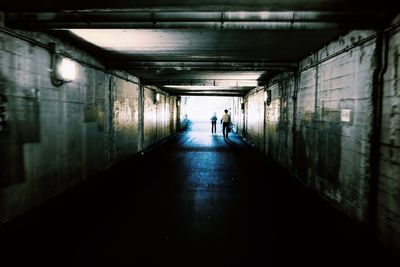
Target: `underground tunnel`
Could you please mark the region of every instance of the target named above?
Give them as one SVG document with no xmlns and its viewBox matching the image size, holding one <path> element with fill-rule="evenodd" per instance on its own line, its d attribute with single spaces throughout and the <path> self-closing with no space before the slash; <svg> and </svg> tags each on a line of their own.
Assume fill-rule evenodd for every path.
<svg viewBox="0 0 400 267">
<path fill-rule="evenodd" d="M 60 266 L 158 266 L 168 264 L 178 266 L 279 266 L 293 262 L 310 265 L 350 263 L 385 266 L 400 261 L 400 6 L 392 1 L 301 0 L 297 1 L 260 0 L 236 1 L 215 0 L 129 1 L 33 1 L 15 0 L 0 4 L 0 262 L 5 267 L 26 264 Z M 212 118 L 215 113 L 216 131 L 212 131 Z"/>
</svg>

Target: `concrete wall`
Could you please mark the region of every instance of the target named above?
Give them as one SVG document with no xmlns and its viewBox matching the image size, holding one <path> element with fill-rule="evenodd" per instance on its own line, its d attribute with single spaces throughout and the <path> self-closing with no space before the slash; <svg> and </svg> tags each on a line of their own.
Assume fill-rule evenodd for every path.
<svg viewBox="0 0 400 267">
<path fill-rule="evenodd" d="M 381 238 L 388 244 L 400 251 L 400 36 L 399 27 L 398 27 L 389 32 L 388 52 L 387 57 L 388 61 L 387 70 L 384 76 L 384 81 L 383 104 L 382 116 L 380 160 L 380 171 L 378 193 L 378 227 Z M 400 15 L 394 22 L 400 23 Z"/>
<path fill-rule="evenodd" d="M 289 73 L 285 73 L 276 77 L 270 81 L 266 89 L 271 91 L 271 102 L 266 104 L 266 108 L 265 141 L 265 152 L 282 165 L 290 169 L 293 163 L 293 115 L 294 107 L 293 96 L 295 87 L 295 78 L 293 74 Z"/>
<path fill-rule="evenodd" d="M 267 84 L 267 89 L 271 90 L 271 102 L 268 106 L 262 102 L 262 91 L 254 90 L 245 97 L 246 115 L 246 138 L 275 161 L 289 170 L 306 185 L 313 189 L 322 197 L 360 223 L 371 225 L 376 221 L 380 238 L 391 247 L 400 252 L 400 116 L 399 109 L 400 81 L 400 34 L 398 25 L 389 32 L 388 64 L 384 79 L 383 112 L 382 116 L 380 172 L 378 188 L 373 187 L 372 154 L 374 115 L 374 90 L 378 90 L 376 76 L 378 64 L 376 31 L 351 31 L 300 62 L 298 71 L 285 73 L 275 77 Z M 372 193 L 376 190 L 378 195 L 377 216 L 373 212 L 375 206 Z M 264 117 L 265 115 L 265 130 L 263 127 Z"/>
<path fill-rule="evenodd" d="M 370 150 L 370 138 L 372 131 L 372 105 L 373 75 L 375 68 L 374 54 L 375 50 L 375 39 L 366 42 L 319 64 L 313 64 L 326 58 L 347 46 L 351 46 L 356 40 L 362 40 L 373 36 L 374 32 L 354 32 L 350 33 L 339 40 L 327 46 L 317 54 L 301 62 L 301 68 L 309 68 L 300 73 L 299 86 L 297 95 L 296 134 L 296 158 L 294 163 L 296 172 L 305 183 L 315 189 L 341 209 L 359 221 L 366 221 L 370 176 L 369 164 Z M 348 113 L 348 119 L 342 118 L 342 113 Z"/>
<path fill-rule="evenodd" d="M 232 100 L 231 116 L 231 120 L 233 125 L 233 130 L 237 133 L 241 135 L 244 135 L 244 104 L 242 104 L 242 97 L 233 97 Z"/>
<path fill-rule="evenodd" d="M 161 140 L 173 134 L 177 129 L 177 108 L 176 97 L 169 96 L 164 92 L 160 91 L 158 88 L 150 87 L 145 87 L 144 90 L 144 136 L 144 144 L 146 148 Z M 160 100 L 158 101 L 155 100 L 155 94 L 159 93 Z"/>
<path fill-rule="evenodd" d="M 186 96 L 182 96 L 179 102 L 179 108 L 178 110 L 179 114 L 179 118 L 178 120 L 181 128 L 182 128 L 186 127 L 189 121 L 188 115 L 189 111 L 189 102 L 190 97 Z"/>
<path fill-rule="evenodd" d="M 121 160 L 132 155 L 176 131 L 176 117 L 175 98 L 163 96 L 157 105 L 151 104 L 151 108 L 146 109 L 145 122 L 149 124 L 140 128 L 139 118 L 140 92 L 139 81 L 136 77 L 120 72 L 104 72 L 102 64 L 87 54 L 48 35 L 32 32 L 17 32 L 21 36 L 15 36 L 5 31 L 0 31 L 0 207 L 0 224 L 5 222 L 50 198 L 60 193 Z M 51 82 L 49 69 L 51 56 L 47 44 L 54 41 L 58 48 L 78 60 L 76 80 L 57 87 Z M 139 130 L 144 128 L 151 138 L 143 146 L 139 141 L 140 135 Z"/>
<path fill-rule="evenodd" d="M 354 31 L 327 46 L 308 58 L 300 62 L 300 71 L 296 73 L 284 73 L 272 79 L 266 88 L 271 91 L 271 103 L 266 105 L 265 130 L 263 128 L 263 91 L 251 94 L 246 98 L 249 103 L 247 135 L 254 144 L 283 166 L 290 170 L 294 169 L 294 174 L 303 182 L 314 189 L 322 196 L 357 220 L 366 221 L 370 174 L 368 167 L 370 154 L 370 142 L 372 114 L 372 100 L 371 95 L 373 84 L 375 41 L 374 32 L 366 31 Z M 349 120 L 342 119 L 341 112 L 349 113 Z M 354 47 L 343 52 L 339 52 L 344 48 Z M 361 40 L 363 45 L 356 45 Z M 337 52 L 337 56 L 329 56 Z"/>
<path fill-rule="evenodd" d="M 250 92 L 245 98 L 245 112 L 246 116 L 245 121 L 245 137 L 248 141 L 248 142 L 253 144 L 259 148 L 264 152 L 264 114 L 265 110 L 264 105 L 264 93 L 263 88 L 257 87 Z"/>
<path fill-rule="evenodd" d="M 128 82 L 114 77 L 111 82 L 113 87 L 112 93 L 114 93 L 113 114 L 115 140 L 115 146 L 116 160 L 125 158 L 137 152 L 138 150 L 138 121 L 139 85 L 134 83 Z"/>
</svg>

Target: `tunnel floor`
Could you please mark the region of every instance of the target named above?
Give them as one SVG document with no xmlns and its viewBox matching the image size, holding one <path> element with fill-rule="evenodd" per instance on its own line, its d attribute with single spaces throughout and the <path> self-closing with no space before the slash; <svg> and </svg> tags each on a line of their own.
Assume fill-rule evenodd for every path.
<svg viewBox="0 0 400 267">
<path fill-rule="evenodd" d="M 0 249 L 2 266 L 51 266 L 227 266 L 278 266 L 298 264 L 321 266 L 339 263 L 378 263 L 382 267 L 392 256 L 361 227 L 333 208 L 242 140 L 239 136 L 231 133 L 229 141 L 223 139 L 220 127 L 213 136 L 208 123 L 198 123 L 144 154 L 122 162 L 113 168 L 40 206 L 0 228 Z"/>
</svg>

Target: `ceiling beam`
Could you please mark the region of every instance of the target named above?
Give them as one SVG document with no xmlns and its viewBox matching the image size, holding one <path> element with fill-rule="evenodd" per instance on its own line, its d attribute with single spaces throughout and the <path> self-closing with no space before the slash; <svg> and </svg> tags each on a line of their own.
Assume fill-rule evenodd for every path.
<svg viewBox="0 0 400 267">
<path fill-rule="evenodd" d="M 259 85 L 260 81 L 253 79 L 142 79 L 142 83 L 151 85 L 162 86 L 166 86 L 177 87 L 182 86 L 182 87 L 186 86 L 199 87 L 206 86 L 229 87 L 254 87 Z"/>
<path fill-rule="evenodd" d="M 196 91 L 188 90 L 175 90 L 163 88 L 161 88 L 169 93 L 169 94 L 174 95 L 178 95 L 183 96 L 181 95 L 192 96 L 242 96 L 246 95 L 247 92 L 253 88 L 250 88 L 246 90 L 200 90 Z"/>
<path fill-rule="evenodd" d="M 75 29 L 82 28 L 121 29 L 202 29 L 225 30 L 260 30 L 327 29 L 350 28 L 368 28 L 375 27 L 387 19 L 385 13 L 378 11 L 340 12 L 300 11 L 240 11 L 222 12 L 210 11 L 206 12 L 182 11 L 163 11 L 153 12 L 113 10 L 86 11 L 37 12 L 5 12 L 5 26 L 12 28 L 39 30 Z"/>
<path fill-rule="evenodd" d="M 130 61 L 126 60 L 124 61 L 108 61 L 106 64 L 107 69 L 115 69 L 138 70 L 174 70 L 178 71 L 183 70 L 197 70 L 234 71 L 263 71 L 268 70 L 275 71 L 279 71 L 295 69 L 298 67 L 298 64 L 293 62 L 221 62 L 192 61 L 179 62 L 171 61 L 161 61 L 157 62 L 153 61 Z"/>
<path fill-rule="evenodd" d="M 245 96 L 247 92 L 230 92 L 206 92 L 196 93 L 189 91 L 184 91 L 186 92 L 172 93 L 171 94 L 171 95 L 188 96 L 223 96 L 240 97 Z"/>
</svg>

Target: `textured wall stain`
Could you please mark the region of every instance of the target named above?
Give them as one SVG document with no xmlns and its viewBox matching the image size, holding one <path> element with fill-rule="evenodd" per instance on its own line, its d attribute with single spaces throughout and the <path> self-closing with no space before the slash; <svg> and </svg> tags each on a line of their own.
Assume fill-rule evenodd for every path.
<svg viewBox="0 0 400 267">
<path fill-rule="evenodd" d="M 400 48 L 394 48 L 393 57 L 394 62 L 393 65 L 393 83 L 394 83 L 392 87 L 394 91 L 394 95 L 397 96 L 398 96 L 400 91 L 399 87 L 400 73 L 399 67 L 400 69 L 400 55 L 399 50 Z"/>
<path fill-rule="evenodd" d="M 116 91 L 114 80 L 111 78 L 109 83 L 108 92 L 108 108 L 109 112 L 108 117 L 108 126 L 106 138 L 106 156 L 107 166 L 111 166 L 115 160 L 116 158 L 115 137 L 115 113 L 114 102 Z"/>
<path fill-rule="evenodd" d="M 317 149 L 317 160 L 316 169 L 317 175 L 328 181 L 332 186 L 337 187 L 339 186 L 339 174 L 341 158 L 341 150 L 342 128 L 341 124 L 337 122 L 340 115 L 340 111 L 326 111 L 324 112 L 329 113 L 328 117 L 337 118 L 330 121 L 320 122 L 318 129 L 318 144 L 316 145 Z"/>
<path fill-rule="evenodd" d="M 390 123 L 389 127 L 390 129 L 390 146 L 391 144 L 390 151 L 390 157 L 394 160 L 396 160 L 396 156 L 394 150 L 397 146 L 397 150 L 400 145 L 400 109 L 398 105 L 394 104 L 392 107 L 392 111 L 390 117 Z"/>
<path fill-rule="evenodd" d="M 8 115 L 7 117 L 8 102 L 7 98 L 4 94 L 0 94 L 0 133 L 6 131 L 8 127 Z"/>
<path fill-rule="evenodd" d="M 84 122 L 88 123 L 89 122 L 96 122 L 97 118 L 97 112 L 98 114 L 97 106 L 93 104 L 88 104 L 90 105 L 86 105 L 84 111 Z"/>
<path fill-rule="evenodd" d="M 295 134 L 296 142 L 296 146 L 294 150 L 295 156 L 295 161 L 294 163 L 297 176 L 302 180 L 306 182 L 311 172 L 312 160 L 311 148 L 313 148 L 314 130 L 307 125 L 311 122 L 308 120 L 302 120 L 300 125 L 298 129 Z M 306 117 L 312 117 L 313 115 L 312 113 L 308 113 Z"/>
<path fill-rule="evenodd" d="M 94 122 L 97 123 L 97 127 L 98 131 L 104 131 L 104 122 L 105 114 L 103 105 L 99 104 L 90 104 L 85 106 L 84 111 L 84 122 L 86 123 L 90 123 Z"/>
<path fill-rule="evenodd" d="M 122 128 L 130 125 L 133 120 L 133 114 L 132 109 L 129 103 L 129 99 L 125 97 L 124 101 L 116 100 L 114 104 L 115 111 L 116 125 L 116 129 L 117 131 Z"/>
<path fill-rule="evenodd" d="M 24 133 L 22 132 L 31 130 L 24 124 L 24 120 L 21 120 L 21 113 L 29 117 L 30 115 L 23 104 L 21 107 L 16 107 L 16 99 L 12 98 L 8 95 L 10 91 L 14 90 L 14 84 L 10 82 L 0 74 L 0 116 L 1 121 L 0 142 L 0 188 L 9 186 L 24 182 L 25 179 L 23 148 L 24 140 L 29 141 L 30 132 Z M 32 137 L 35 137 L 35 132 L 33 128 Z M 20 118 L 18 119 L 17 113 L 20 113 Z"/>
<path fill-rule="evenodd" d="M 119 160 L 132 156 L 137 152 L 138 128 L 137 119 L 139 102 L 137 98 L 138 79 L 123 72 L 118 72 L 118 77 L 112 73 L 100 71 L 102 65 L 85 53 L 46 34 L 37 32 L 34 39 L 45 44 L 50 40 L 55 41 L 60 51 L 66 51 L 76 59 L 90 64 L 80 64 L 76 81 L 56 87 L 51 82 L 48 69 L 51 60 L 49 51 L 44 47 L 30 44 L 25 40 L 1 31 L 0 39 L 0 224 L 7 221 L 37 205 L 79 183 L 83 180 L 113 165 Z M 155 125 L 149 124 L 149 131 L 154 131 Z M 163 117 L 169 117 L 167 108 Z M 167 121 L 162 127 L 169 129 Z M 95 69 L 88 66 L 96 64 Z M 19 32 L 30 36 L 28 32 Z"/>
</svg>

